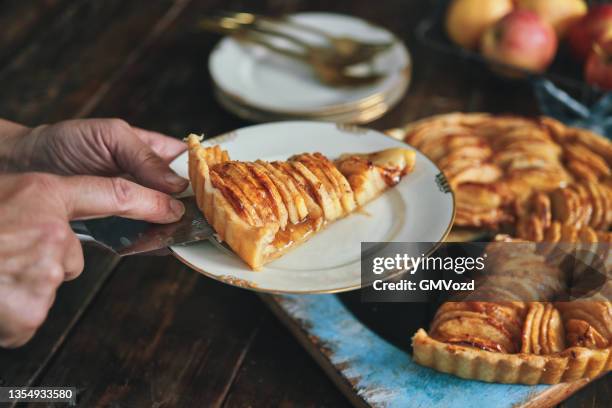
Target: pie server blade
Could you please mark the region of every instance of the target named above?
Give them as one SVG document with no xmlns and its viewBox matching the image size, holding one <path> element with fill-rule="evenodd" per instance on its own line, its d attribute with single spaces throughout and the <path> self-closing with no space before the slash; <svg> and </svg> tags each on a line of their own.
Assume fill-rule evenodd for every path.
<svg viewBox="0 0 612 408">
<path fill-rule="evenodd" d="M 214 230 L 207 222 L 196 204 L 195 197 L 191 196 L 178 199 L 185 204 L 185 214 L 179 221 L 169 224 L 156 224 L 113 216 L 104 218 L 71 222 L 71 227 L 81 242 L 95 242 L 111 250 L 121 256 L 150 252 L 166 248 L 172 245 L 185 245 L 213 237 Z"/>
</svg>

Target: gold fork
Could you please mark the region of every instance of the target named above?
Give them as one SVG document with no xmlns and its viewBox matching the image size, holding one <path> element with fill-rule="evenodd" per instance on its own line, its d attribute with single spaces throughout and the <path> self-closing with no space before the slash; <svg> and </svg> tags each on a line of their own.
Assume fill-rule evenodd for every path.
<svg viewBox="0 0 612 408">
<path fill-rule="evenodd" d="M 371 83 L 381 79 L 385 75 L 375 72 L 369 64 L 350 64 L 341 59 L 337 58 L 335 51 L 324 47 L 315 47 L 286 33 L 276 31 L 265 28 L 242 24 L 232 18 L 223 17 L 219 18 L 209 17 L 200 21 L 201 28 L 224 34 L 231 34 L 238 40 L 258 44 L 274 52 L 306 63 L 311 66 L 315 74 L 322 82 L 334 86 L 357 86 Z M 270 41 L 273 37 L 286 39 L 302 50 L 298 52 L 295 48 L 282 46 L 277 42 Z"/>
<path fill-rule="evenodd" d="M 266 26 L 270 29 L 272 29 L 280 24 L 291 27 L 323 37 L 341 61 L 346 64 L 353 64 L 369 60 L 378 54 L 388 50 L 395 45 L 395 41 L 381 42 L 374 43 L 355 39 L 350 37 L 333 35 L 315 26 L 299 22 L 286 16 L 276 17 L 271 17 L 252 13 L 240 12 L 219 11 L 215 13 L 220 16 L 232 19 L 243 25 L 255 25 Z M 281 30 L 275 30 L 279 33 L 283 33 Z"/>
</svg>

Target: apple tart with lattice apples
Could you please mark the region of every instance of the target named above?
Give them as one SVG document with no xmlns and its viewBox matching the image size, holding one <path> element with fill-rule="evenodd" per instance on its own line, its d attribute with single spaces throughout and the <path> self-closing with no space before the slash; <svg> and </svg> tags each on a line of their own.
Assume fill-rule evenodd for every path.
<svg viewBox="0 0 612 408">
<path fill-rule="evenodd" d="M 348 215 L 377 197 L 389 188 L 394 186 L 413 169 L 415 162 L 415 151 L 403 148 L 393 148 L 369 154 L 345 154 L 333 161 L 319 153 L 304 153 L 292 156 L 286 161 L 269 162 L 260 160 L 250 162 L 230 160 L 228 153 L 217 146 L 205 147 L 201 145 L 201 139 L 195 135 L 189 135 L 187 139 L 189 151 L 189 176 L 199 207 L 219 237 L 223 241 L 255 271 L 311 237 L 331 222 Z"/>
</svg>

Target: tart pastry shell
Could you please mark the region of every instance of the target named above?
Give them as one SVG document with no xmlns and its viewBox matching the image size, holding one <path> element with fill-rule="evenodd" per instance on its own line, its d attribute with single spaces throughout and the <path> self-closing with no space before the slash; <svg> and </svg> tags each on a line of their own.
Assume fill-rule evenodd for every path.
<svg viewBox="0 0 612 408">
<path fill-rule="evenodd" d="M 413 351 L 413 358 L 418 364 L 432 368 L 438 371 L 450 374 L 467 379 L 472 379 L 487 382 L 527 384 L 531 385 L 540 383 L 553 384 L 587 378 L 595 378 L 608 371 L 612 370 L 612 348 L 598 349 L 593 349 L 582 347 L 572 347 L 551 355 L 540 355 L 520 353 L 516 354 L 497 353 L 456 344 L 450 344 L 438 341 L 430 337 L 424 329 L 419 329 L 412 339 Z"/>
</svg>

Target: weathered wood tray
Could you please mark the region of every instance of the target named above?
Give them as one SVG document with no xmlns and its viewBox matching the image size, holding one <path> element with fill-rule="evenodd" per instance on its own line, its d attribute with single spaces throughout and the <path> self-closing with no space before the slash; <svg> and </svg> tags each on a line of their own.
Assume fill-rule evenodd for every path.
<svg viewBox="0 0 612 408">
<path fill-rule="evenodd" d="M 302 295 L 280 296 L 262 295 L 263 299 L 356 407 L 547 407 L 557 404 L 590 382 L 586 380 L 550 386 L 546 385 L 535 386 L 496 384 L 461 379 L 420 366 L 413 362 L 409 352 L 410 339 L 416 328 L 430 318 L 427 304 L 369 304 L 359 302 L 359 291 L 340 295 Z"/>
</svg>

